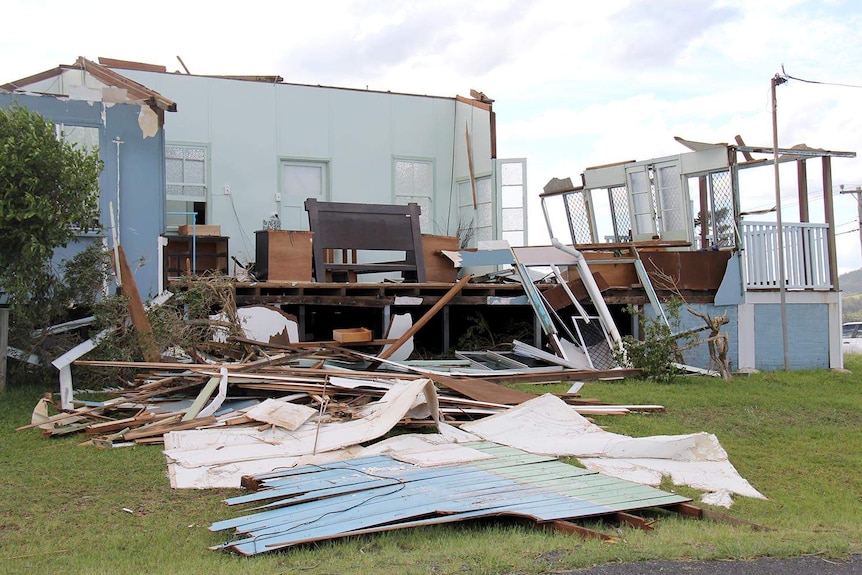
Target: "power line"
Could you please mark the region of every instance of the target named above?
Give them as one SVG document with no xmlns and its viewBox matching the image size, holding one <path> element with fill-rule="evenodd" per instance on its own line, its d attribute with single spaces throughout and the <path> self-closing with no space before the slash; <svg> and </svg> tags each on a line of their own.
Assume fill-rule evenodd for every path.
<svg viewBox="0 0 862 575">
<path fill-rule="evenodd" d="M 784 78 L 793 80 L 805 83 L 822 85 L 851 88 L 862 89 L 862 85 L 849 84 L 845 83 L 829 82 L 806 79 L 795 77 L 786 73 L 782 64 L 782 74 Z"/>
</svg>

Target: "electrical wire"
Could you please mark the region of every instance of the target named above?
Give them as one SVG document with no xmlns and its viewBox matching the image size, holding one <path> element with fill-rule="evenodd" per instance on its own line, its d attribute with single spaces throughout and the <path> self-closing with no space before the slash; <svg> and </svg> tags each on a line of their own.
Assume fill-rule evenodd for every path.
<svg viewBox="0 0 862 575">
<path fill-rule="evenodd" d="M 821 85 L 852 88 L 862 89 L 862 85 L 851 84 L 845 83 L 829 82 L 806 79 L 801 78 L 790 75 L 786 73 L 783 65 L 781 66 L 782 72 L 781 76 L 787 79 L 791 79 L 797 81 L 805 83 Z"/>
</svg>

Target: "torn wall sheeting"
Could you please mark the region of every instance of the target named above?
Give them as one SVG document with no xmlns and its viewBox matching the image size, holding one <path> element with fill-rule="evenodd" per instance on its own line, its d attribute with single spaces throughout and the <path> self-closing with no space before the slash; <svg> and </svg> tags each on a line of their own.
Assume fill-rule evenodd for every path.
<svg viewBox="0 0 862 575">
<path fill-rule="evenodd" d="M 494 458 L 477 460 L 467 465 L 425 468 L 398 462 L 387 456 L 374 456 L 325 465 L 289 470 L 278 476 L 271 473 L 264 483 L 265 491 L 227 501 L 231 504 L 274 499 L 269 504 L 251 515 L 214 523 L 210 530 L 234 529 L 246 537 L 215 547 L 249 555 L 314 541 L 418 526 L 496 516 L 528 518 L 540 523 L 556 520 L 600 516 L 622 511 L 671 505 L 691 501 L 686 498 L 641 485 L 609 477 L 562 463 L 555 458 L 531 454 L 481 441 L 466 446 Z"/>
<path fill-rule="evenodd" d="M 698 489 L 714 492 L 728 491 L 744 496 L 765 499 L 762 495 L 738 474 L 715 436 L 704 432 L 685 435 L 634 438 L 605 431 L 591 423 L 554 395 L 546 394 L 496 415 L 462 425 L 463 430 L 489 440 L 531 452 L 559 456 L 575 456 L 588 468 L 629 480 L 658 485 L 663 476 L 670 476 L 675 483 L 689 485 Z"/>
<path fill-rule="evenodd" d="M 172 432 L 165 435 L 165 454 L 168 459 L 172 488 L 198 487 L 238 487 L 244 470 L 242 463 L 276 458 L 282 460 L 270 470 L 289 461 L 296 466 L 298 457 L 336 451 L 381 437 L 390 430 L 415 407 L 425 404 L 424 412 L 431 414 L 434 420 L 438 420 L 438 402 L 433 383 L 426 378 L 394 386 L 379 401 L 371 403 L 363 408 L 358 419 L 344 422 L 318 423 L 316 418 L 308 421 L 294 431 L 283 430 L 278 427 L 262 431 L 243 429 L 219 428 Z M 207 470 L 213 470 L 213 477 L 207 478 Z M 235 469 L 237 474 L 227 473 L 228 468 Z M 196 484 L 203 479 L 204 485 Z"/>
<path fill-rule="evenodd" d="M 299 341 L 298 325 L 295 317 L 285 313 L 281 309 L 269 306 L 257 305 L 238 308 L 236 312 L 237 319 L 245 337 L 260 342 L 287 344 Z M 215 340 L 221 342 L 227 341 L 228 329 L 221 329 L 215 333 Z M 230 319 L 223 313 L 211 316 L 211 320 L 220 321 L 230 325 Z"/>
</svg>

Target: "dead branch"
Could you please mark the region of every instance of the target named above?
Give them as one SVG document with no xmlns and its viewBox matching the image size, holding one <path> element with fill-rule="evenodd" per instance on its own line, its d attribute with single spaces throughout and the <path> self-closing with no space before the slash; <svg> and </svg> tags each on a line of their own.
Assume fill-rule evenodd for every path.
<svg viewBox="0 0 862 575">
<path fill-rule="evenodd" d="M 656 279 L 653 283 L 659 285 L 664 289 L 670 291 L 684 303 L 688 312 L 704 321 L 705 327 L 699 329 L 687 330 L 676 335 L 676 337 L 683 337 L 700 331 L 709 330 L 708 338 L 697 343 L 707 343 L 711 363 L 711 367 L 715 366 L 724 380 L 732 379 L 727 356 L 728 352 L 728 336 L 721 332 L 721 327 L 730 322 L 726 315 L 714 316 L 699 311 L 691 307 L 685 300 L 677 284 L 677 280 L 661 270 L 650 260 L 653 270 L 647 273 Z"/>
</svg>

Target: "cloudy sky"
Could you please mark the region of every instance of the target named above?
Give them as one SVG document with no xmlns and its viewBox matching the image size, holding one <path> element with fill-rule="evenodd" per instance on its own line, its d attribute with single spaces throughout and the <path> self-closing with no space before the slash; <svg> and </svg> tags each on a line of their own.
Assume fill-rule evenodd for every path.
<svg viewBox="0 0 862 575">
<path fill-rule="evenodd" d="M 598 3 L 567 0 L 422 0 L 334 0 L 230 3 L 231 9 L 214 2 L 178 1 L 164 5 L 72 1 L 6 0 L 3 4 L 4 33 L 0 39 L 0 82 L 11 81 L 84 56 L 93 59 L 102 56 L 167 65 L 170 71 L 181 68 L 177 55 L 194 74 L 278 74 L 289 82 L 450 96 L 478 89 L 494 99 L 498 118 L 498 156 L 528 158 L 529 196 L 534 199 L 551 177 L 572 177 L 576 182 L 585 167 L 632 159 L 647 159 L 686 151 L 672 137 L 711 142 L 731 142 L 738 133 L 751 145 L 772 146 L 771 77 L 782 73 L 794 78 L 778 88 L 778 133 L 782 148 L 798 144 L 862 153 L 862 5 L 856 0 L 604 0 Z M 832 160 L 841 271 L 862 268 L 857 202 L 853 194 L 839 194 L 839 184 L 850 190 L 862 185 L 862 158 Z M 760 168 L 769 177 L 743 198 L 743 209 L 769 208 L 776 202 L 771 170 Z M 793 221 L 797 209 L 795 168 L 788 166 L 781 176 L 784 220 Z M 549 243 L 535 200 L 531 200 L 531 243 Z M 821 205 L 823 191 L 818 168 L 808 162 L 813 215 Z"/>
</svg>

